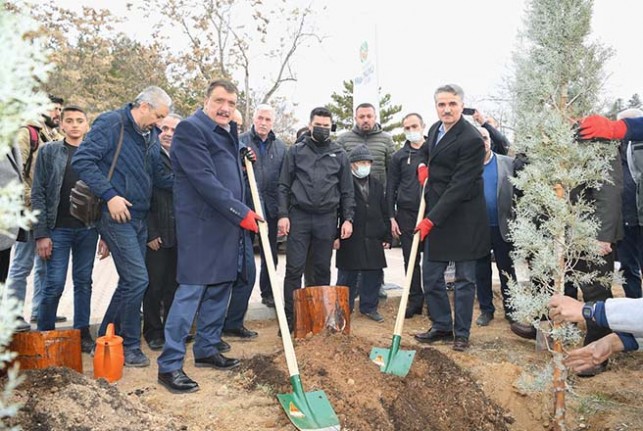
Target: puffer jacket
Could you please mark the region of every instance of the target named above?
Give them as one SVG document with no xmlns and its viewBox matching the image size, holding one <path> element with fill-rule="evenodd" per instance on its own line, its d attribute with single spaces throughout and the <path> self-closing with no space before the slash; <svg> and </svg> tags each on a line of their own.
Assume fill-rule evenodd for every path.
<svg viewBox="0 0 643 431">
<path fill-rule="evenodd" d="M 376 124 L 372 130 L 366 133 L 362 132 L 356 125 L 351 131 L 343 133 L 339 136 L 336 142 L 349 154 L 357 146 L 361 144 L 367 145 L 374 159 L 371 170 L 371 175 L 386 186 L 386 179 L 391 157 L 395 151 L 394 143 L 390 134 L 383 131 L 380 125 Z"/>
</svg>

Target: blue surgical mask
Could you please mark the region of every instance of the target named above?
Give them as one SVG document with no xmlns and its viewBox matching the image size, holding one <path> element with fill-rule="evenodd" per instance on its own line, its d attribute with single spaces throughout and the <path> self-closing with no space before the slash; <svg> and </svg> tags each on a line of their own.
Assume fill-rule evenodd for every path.
<svg viewBox="0 0 643 431">
<path fill-rule="evenodd" d="M 352 170 L 353 175 L 358 178 L 364 178 L 368 176 L 370 174 L 371 166 L 367 166 L 361 165 L 356 167 L 356 169 Z"/>
<path fill-rule="evenodd" d="M 405 136 L 407 140 L 413 143 L 415 143 L 421 141 L 423 137 L 422 133 L 419 131 L 413 131 L 409 132 L 405 132 Z"/>
</svg>

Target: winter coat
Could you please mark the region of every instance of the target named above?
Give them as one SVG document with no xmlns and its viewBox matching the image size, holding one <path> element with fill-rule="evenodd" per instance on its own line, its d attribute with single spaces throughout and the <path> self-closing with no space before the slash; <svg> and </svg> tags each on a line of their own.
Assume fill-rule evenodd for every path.
<svg viewBox="0 0 643 431">
<path fill-rule="evenodd" d="M 281 169 L 286 152 L 286 145 L 279 139 L 275 135 L 271 130 L 267 138 L 265 153 L 261 154 L 259 146 L 261 140 L 255 131 L 254 126 L 249 131 L 244 133 L 239 136 L 239 140 L 241 145 L 252 148 L 256 154 L 257 160 L 253 167 L 256 178 L 258 190 L 265 210 L 265 214 L 267 218 L 278 218 L 279 201 L 278 197 L 279 179 Z"/>
<path fill-rule="evenodd" d="M 481 136 L 474 126 L 462 118 L 451 127 L 436 146 L 440 122 L 436 122 L 429 130 L 427 141 L 422 148 L 428 158 L 429 178 L 425 192 L 425 197 L 427 204 L 426 216 L 433 222 L 434 226 L 425 242 L 425 254 L 431 261 L 462 261 L 475 260 L 488 254 L 490 249 L 490 232 L 482 179 L 484 152 L 484 145 Z"/>
<path fill-rule="evenodd" d="M 502 155 L 507 155 L 509 150 L 510 144 L 508 140 L 502 133 L 492 126 L 486 121 L 481 127 L 485 128 L 489 133 L 491 141 L 491 149 L 494 153 Z"/>
<path fill-rule="evenodd" d="M 387 185 L 387 194 L 388 210 L 389 214 L 394 215 L 401 209 L 417 213 L 419 209 L 420 200 L 422 189 L 417 179 L 417 168 L 419 164 L 425 162 L 425 156 L 421 150 L 412 148 L 407 140 L 403 147 L 393 154 L 389 167 Z"/>
<path fill-rule="evenodd" d="M 390 134 L 383 131 L 380 125 L 377 123 L 371 131 L 364 133 L 356 126 L 351 130 L 340 135 L 337 139 L 337 143 L 349 153 L 352 149 L 361 144 L 367 145 L 373 157 L 373 162 L 370 175 L 374 176 L 380 182 L 385 185 L 387 180 L 386 176 L 389 168 L 390 159 L 395 151 L 394 143 Z"/>
<path fill-rule="evenodd" d="M 345 270 L 375 270 L 387 267 L 383 245 L 384 242 L 391 243 L 390 219 L 384 194 L 384 189 L 381 183 L 371 175 L 367 179 L 368 183 L 368 199 L 365 200 L 363 193 L 359 189 L 359 179 L 354 178 L 354 184 L 356 204 L 352 235 L 347 239 L 342 239 L 336 255 L 336 267 Z"/>
<path fill-rule="evenodd" d="M 175 218 L 173 202 L 173 194 L 172 190 L 167 190 L 157 187 L 153 187 L 152 198 L 147 219 L 148 237 L 148 242 L 161 237 L 161 248 L 171 248 L 176 246 L 176 237 Z M 165 150 L 161 149 L 160 156 L 165 171 L 169 174 L 172 172 L 171 160 Z"/>
<path fill-rule="evenodd" d="M 132 105 L 128 104 L 121 109 L 101 114 L 94 122 L 89 132 L 73 157 L 72 166 L 78 175 L 90 188 L 95 195 L 100 197 L 106 202 L 118 195 L 128 200 L 133 205 L 128 209 L 133 219 L 146 219 L 150 204 L 153 185 L 168 190 L 172 188 L 173 176 L 166 173 L 160 159 L 160 145 L 157 128 L 152 129 L 147 141 L 137 130 L 131 113 Z M 115 154 L 119 139 L 121 126 L 124 121 L 123 145 L 112 178 L 108 181 L 107 176 Z M 107 212 L 107 205 L 104 205 L 103 211 Z"/>
<path fill-rule="evenodd" d="M 336 212 L 341 207 L 342 217 L 346 220 L 353 220 L 355 202 L 351 169 L 346 152 L 335 143 L 329 142 L 320 146 L 316 145 L 310 137 L 306 137 L 303 141 L 292 146 L 287 151 L 280 176 L 279 197 L 279 218 L 287 217 L 291 208 L 296 208 L 313 214 L 326 214 L 330 212 Z"/>
<path fill-rule="evenodd" d="M 493 156 L 497 158 L 497 177 L 498 181 L 497 188 L 497 210 L 499 230 L 502 238 L 505 242 L 509 242 L 509 222 L 513 217 L 513 207 L 514 187 L 510 180 L 514 173 L 514 160 L 510 157 L 496 154 Z"/>
<path fill-rule="evenodd" d="M 181 284 L 201 285 L 216 284 L 235 281 L 242 270 L 241 264 L 245 259 L 245 247 L 251 246 L 240 225 L 250 210 L 244 203 L 246 189 L 242 171 L 236 125 L 230 122 L 230 132 L 219 126 L 200 109 L 179 123 L 174 134 L 171 152 L 171 159 L 175 177 L 174 190 L 174 202 L 178 251 L 177 281 Z"/>
</svg>

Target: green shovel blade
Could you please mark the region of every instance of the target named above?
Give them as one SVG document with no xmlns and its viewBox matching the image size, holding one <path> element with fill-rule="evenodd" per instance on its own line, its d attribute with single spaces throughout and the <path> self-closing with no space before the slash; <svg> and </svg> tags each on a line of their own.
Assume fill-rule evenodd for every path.
<svg viewBox="0 0 643 431">
<path fill-rule="evenodd" d="M 304 392 L 299 375 L 294 375 L 290 377 L 294 392 L 290 394 L 278 394 L 277 397 L 279 401 L 293 425 L 299 430 L 306 431 L 340 431 L 340 422 L 331 405 L 327 397 L 323 391 Z"/>
<path fill-rule="evenodd" d="M 413 362 L 416 351 L 414 350 L 408 351 L 399 349 L 401 337 L 394 334 L 391 349 L 373 347 L 369 356 L 372 362 L 379 366 L 381 371 L 387 373 L 405 377 L 409 372 Z"/>
</svg>

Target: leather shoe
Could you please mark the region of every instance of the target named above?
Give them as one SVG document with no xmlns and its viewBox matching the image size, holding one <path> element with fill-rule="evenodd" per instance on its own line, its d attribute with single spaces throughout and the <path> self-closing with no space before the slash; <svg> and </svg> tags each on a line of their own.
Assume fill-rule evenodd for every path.
<svg viewBox="0 0 643 431">
<path fill-rule="evenodd" d="M 148 344 L 149 348 L 153 351 L 159 351 L 163 349 L 164 344 L 164 340 L 162 339 L 153 339 L 148 342 Z"/>
<path fill-rule="evenodd" d="M 14 330 L 16 332 L 26 332 L 31 330 L 31 325 L 25 321 L 23 317 L 18 317 L 17 320 L 17 324 Z"/>
<path fill-rule="evenodd" d="M 222 340 L 218 343 L 214 345 L 217 349 L 219 353 L 223 353 L 227 352 L 231 350 L 231 348 L 230 344 Z"/>
<path fill-rule="evenodd" d="M 201 367 L 214 368 L 222 370 L 227 370 L 235 368 L 240 365 L 240 359 L 227 358 L 218 352 L 217 354 L 203 358 L 195 358 L 195 367 Z"/>
<path fill-rule="evenodd" d="M 415 308 L 407 308 L 405 311 L 405 319 L 407 319 L 412 318 L 415 314 L 420 315 L 422 314 L 422 310 L 420 307 L 419 309 Z"/>
<path fill-rule="evenodd" d="M 465 350 L 469 347 L 469 343 L 468 338 L 460 336 L 456 336 L 454 342 L 453 346 L 453 350 L 461 352 Z"/>
<path fill-rule="evenodd" d="M 263 304 L 270 308 L 275 308 L 275 305 L 274 298 L 270 297 L 265 297 L 261 299 L 262 304 Z"/>
<path fill-rule="evenodd" d="M 258 337 L 258 332 L 254 331 L 248 329 L 242 326 L 238 328 L 223 330 L 223 335 L 228 336 L 241 338 L 246 339 L 252 339 Z"/>
<path fill-rule="evenodd" d="M 535 326 L 531 325 L 515 322 L 510 324 L 510 328 L 512 332 L 522 338 L 529 339 L 536 339 L 537 332 Z"/>
<path fill-rule="evenodd" d="M 495 319 L 494 318 L 493 314 L 489 312 L 482 312 L 478 318 L 477 317 L 476 324 L 479 326 L 488 326 L 491 320 Z"/>
<path fill-rule="evenodd" d="M 199 385 L 187 376 L 182 369 L 180 369 L 175 371 L 166 373 L 158 373 L 158 382 L 169 390 L 170 392 L 179 394 L 195 392 L 199 390 Z"/>
<path fill-rule="evenodd" d="M 441 331 L 432 329 L 424 333 L 419 333 L 414 335 L 414 338 L 418 341 L 424 343 L 433 343 L 439 341 L 453 341 L 453 331 Z"/>
<path fill-rule="evenodd" d="M 379 313 L 376 309 L 375 311 L 364 313 L 360 313 L 363 315 L 378 323 L 382 323 L 384 320 L 384 319 Z"/>
</svg>

